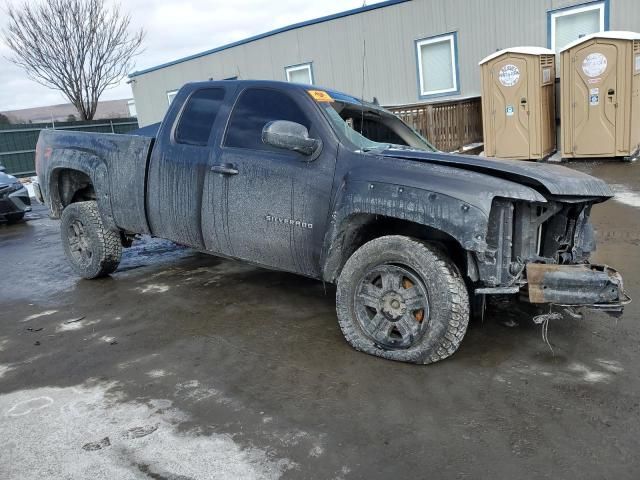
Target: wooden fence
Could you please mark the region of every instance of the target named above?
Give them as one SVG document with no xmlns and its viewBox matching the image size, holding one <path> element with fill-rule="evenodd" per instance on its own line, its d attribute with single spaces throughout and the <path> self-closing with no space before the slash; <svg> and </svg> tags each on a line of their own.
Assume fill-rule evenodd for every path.
<svg viewBox="0 0 640 480">
<path fill-rule="evenodd" d="M 481 102 L 480 96 L 464 99 L 425 104 L 417 104 L 385 107 L 415 129 L 441 151 L 449 152 L 460 150 L 463 146 L 483 141 Z"/>
</svg>

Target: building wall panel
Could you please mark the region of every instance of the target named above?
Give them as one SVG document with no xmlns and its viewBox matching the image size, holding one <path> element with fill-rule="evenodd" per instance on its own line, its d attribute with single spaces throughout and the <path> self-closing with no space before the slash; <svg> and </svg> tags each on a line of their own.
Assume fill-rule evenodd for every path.
<svg viewBox="0 0 640 480">
<path fill-rule="evenodd" d="M 457 31 L 457 38 L 460 94 L 433 100 L 480 95 L 480 73 L 478 62 L 491 52 L 507 47 L 525 45 L 548 46 L 547 11 L 583 3 L 570 0 L 413 0 L 279 33 L 237 46 L 133 76 L 132 88 L 141 126 L 161 120 L 168 105 L 166 93 L 189 81 L 227 78 L 285 80 L 285 66 L 312 62 L 315 83 L 369 99 L 376 97 L 383 104 L 408 104 L 420 101 L 417 73 L 415 40 Z M 610 30 L 637 30 L 640 17 L 640 0 L 609 0 Z M 366 44 L 365 79 L 363 88 L 363 48 Z"/>
</svg>

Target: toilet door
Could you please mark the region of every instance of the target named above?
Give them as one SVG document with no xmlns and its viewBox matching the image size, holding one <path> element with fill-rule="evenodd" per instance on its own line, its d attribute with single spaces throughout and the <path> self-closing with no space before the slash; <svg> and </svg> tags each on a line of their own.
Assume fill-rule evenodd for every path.
<svg viewBox="0 0 640 480">
<path fill-rule="evenodd" d="M 520 158 L 525 159 L 530 157 L 529 110 L 529 105 L 527 63 L 524 57 L 509 57 L 495 63 L 492 69 L 492 79 L 493 83 L 492 96 L 493 131 L 495 136 L 495 156 L 502 158 Z"/>
<path fill-rule="evenodd" d="M 599 43 L 592 43 L 576 50 L 572 57 L 571 97 L 573 140 L 573 150 L 576 155 L 587 155 L 609 157 L 615 156 L 616 148 L 616 127 L 618 88 L 617 75 L 617 66 L 618 48 L 615 44 Z"/>
</svg>

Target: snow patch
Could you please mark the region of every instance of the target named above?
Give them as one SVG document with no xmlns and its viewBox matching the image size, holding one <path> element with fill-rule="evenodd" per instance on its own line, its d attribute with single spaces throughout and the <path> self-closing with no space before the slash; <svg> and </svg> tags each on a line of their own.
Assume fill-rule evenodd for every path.
<svg viewBox="0 0 640 480">
<path fill-rule="evenodd" d="M 30 315 L 30 316 L 24 318 L 22 321 L 25 322 L 39 318 L 44 316 L 48 316 L 54 314 L 58 312 L 58 310 L 47 310 L 42 312 Z"/>
<path fill-rule="evenodd" d="M 624 371 L 624 369 L 619 362 L 612 360 L 600 359 L 596 359 L 595 362 L 603 368 L 608 371 L 614 373 L 620 373 Z"/>
<path fill-rule="evenodd" d="M 314 457 L 320 457 L 324 452 L 324 451 L 323 447 L 319 445 L 316 445 L 312 447 L 309 452 L 309 456 Z"/>
<path fill-rule="evenodd" d="M 127 402 L 109 390 L 114 384 L 94 384 L 96 385 L 59 388 L 48 387 L 14 392 L 0 396 L 0 447 L 3 452 L 3 477 L 27 479 L 54 478 L 78 478 L 134 480 L 143 476 L 159 478 L 276 479 L 296 465 L 286 458 L 278 459 L 260 449 L 238 445 L 228 435 L 216 434 L 205 436 L 178 430 L 179 423 L 190 420 L 187 414 L 173 407 L 157 410 L 158 405 L 172 405 L 169 400 L 157 399 L 145 403 Z"/>
<path fill-rule="evenodd" d="M 49 407 L 53 403 L 53 399 L 47 396 L 33 398 L 19 402 L 11 407 L 7 412 L 6 415 L 10 417 L 17 417 L 30 414 L 38 410 Z"/>
<path fill-rule="evenodd" d="M 4 377 L 7 373 L 15 369 L 15 367 L 11 365 L 6 365 L 0 364 L 0 379 Z"/>
<path fill-rule="evenodd" d="M 73 321 L 67 321 L 60 323 L 56 329 L 56 333 L 78 330 L 85 327 L 99 323 L 100 319 L 95 320 L 87 321 L 83 320 Z"/>
<path fill-rule="evenodd" d="M 629 189 L 627 186 L 619 184 L 615 184 L 611 186 L 614 192 L 614 200 L 629 206 L 640 208 L 640 193 L 635 192 Z"/>
<path fill-rule="evenodd" d="M 608 382 L 612 377 L 611 373 L 597 371 L 590 368 L 586 365 L 579 363 L 575 362 L 570 364 L 568 368 L 571 371 L 579 375 L 585 381 L 589 383 L 597 383 Z"/>
<path fill-rule="evenodd" d="M 216 403 L 228 405 L 233 403 L 232 400 L 224 396 L 221 392 L 214 388 L 203 386 L 196 380 L 190 380 L 190 381 L 176 384 L 175 394 L 176 396 L 195 402 L 199 402 L 203 400 L 212 398 Z"/>
<path fill-rule="evenodd" d="M 136 290 L 137 290 L 141 293 L 163 293 L 169 290 L 171 288 L 167 285 L 161 284 L 150 284 L 143 287 L 137 287 Z"/>
</svg>

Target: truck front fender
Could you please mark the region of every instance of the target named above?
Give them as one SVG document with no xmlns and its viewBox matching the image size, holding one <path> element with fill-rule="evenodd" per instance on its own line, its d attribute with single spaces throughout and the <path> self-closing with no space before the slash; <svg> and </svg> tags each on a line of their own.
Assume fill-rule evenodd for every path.
<svg viewBox="0 0 640 480">
<path fill-rule="evenodd" d="M 470 203 L 437 191 L 373 181 L 345 181 L 337 193 L 332 211 L 330 225 L 325 238 L 325 247 L 323 251 L 323 278 L 327 281 L 335 281 L 343 262 L 345 233 L 356 217 L 361 214 L 372 214 L 415 223 L 443 232 L 457 241 L 465 251 L 483 252 L 487 249 L 486 236 L 489 218 L 487 213 L 480 208 Z"/>
</svg>

